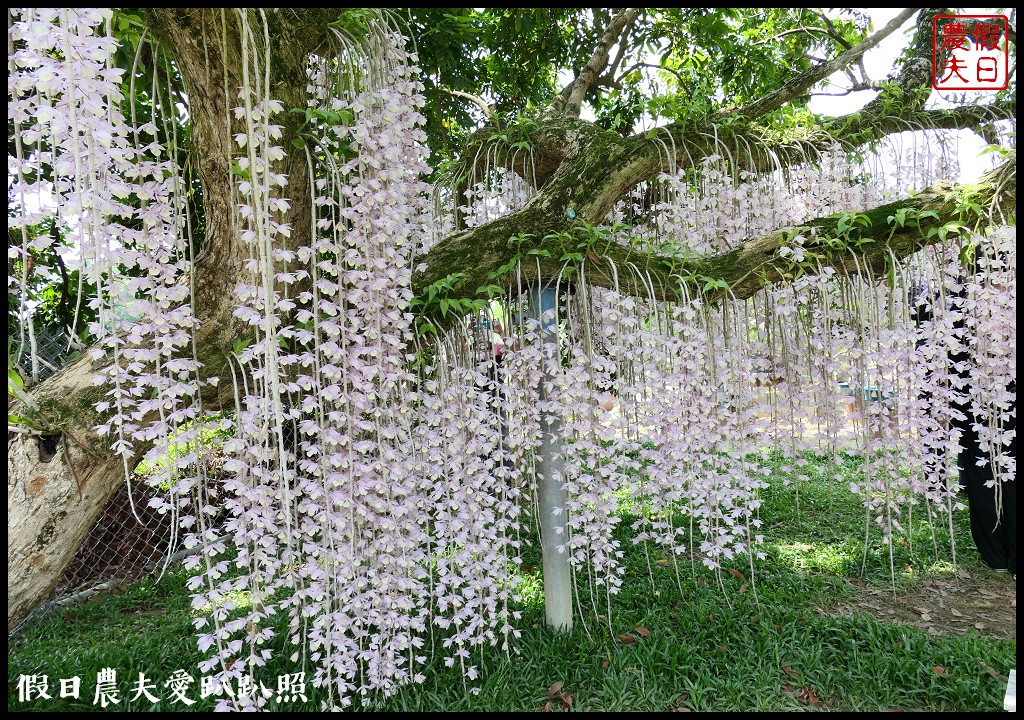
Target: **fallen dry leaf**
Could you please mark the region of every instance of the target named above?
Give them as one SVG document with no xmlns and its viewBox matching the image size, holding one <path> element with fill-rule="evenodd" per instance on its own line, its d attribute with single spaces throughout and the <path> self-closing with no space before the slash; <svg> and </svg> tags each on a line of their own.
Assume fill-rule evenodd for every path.
<svg viewBox="0 0 1024 720">
<path fill-rule="evenodd" d="M 933 667 L 933 672 L 937 675 L 941 675 L 945 674 L 945 668 L 942 666 L 937 665 Z"/>
<path fill-rule="evenodd" d="M 559 694 L 564 686 L 564 681 L 558 681 L 551 685 L 546 694 L 547 694 L 549 698 L 554 698 L 558 694 Z"/>
<path fill-rule="evenodd" d="M 651 633 L 646 627 L 636 627 L 635 630 L 641 637 L 646 638 L 650 637 Z"/>
<path fill-rule="evenodd" d="M 850 584 L 860 587 L 865 587 L 864 581 L 859 578 L 855 577 L 850 577 L 845 580 Z"/>
<path fill-rule="evenodd" d="M 1007 678 L 998 673 L 995 669 L 988 665 L 983 661 L 979 661 L 979 666 L 983 668 L 988 674 L 995 678 L 1003 681 L 1007 681 Z"/>
<path fill-rule="evenodd" d="M 782 666 L 782 670 L 788 675 L 796 679 L 799 679 L 800 675 L 789 666 Z"/>
<path fill-rule="evenodd" d="M 723 654 L 727 653 L 728 649 L 728 645 L 723 645 L 717 648 L 718 652 Z"/>
<path fill-rule="evenodd" d="M 951 615 L 955 617 L 963 617 L 962 613 L 955 609 L 956 608 L 951 608 L 950 611 Z"/>
<path fill-rule="evenodd" d="M 987 628 L 985 624 L 981 622 L 977 622 L 974 626 L 977 630 L 983 630 Z"/>
<path fill-rule="evenodd" d="M 635 639 L 632 635 L 628 634 L 621 634 L 617 636 L 619 640 L 625 644 L 630 644 L 635 643 Z"/>
<path fill-rule="evenodd" d="M 740 580 L 745 579 L 745 575 L 741 572 L 733 568 L 727 568 L 727 572 L 733 576 Z"/>
<path fill-rule="evenodd" d="M 745 583 L 740 586 L 738 593 L 745 593 L 748 588 L 748 584 Z"/>
<path fill-rule="evenodd" d="M 820 707 L 821 703 L 812 689 L 808 687 L 801 687 L 795 688 L 790 685 L 786 684 L 782 686 L 782 691 L 789 695 L 802 704 L 814 707 Z"/>
<path fill-rule="evenodd" d="M 541 707 L 541 712 L 552 712 L 553 708 L 553 703 L 550 701 L 546 701 Z"/>
<path fill-rule="evenodd" d="M 708 617 L 709 622 L 713 623 L 714 621 L 714 616 L 713 614 L 709 614 Z"/>
</svg>

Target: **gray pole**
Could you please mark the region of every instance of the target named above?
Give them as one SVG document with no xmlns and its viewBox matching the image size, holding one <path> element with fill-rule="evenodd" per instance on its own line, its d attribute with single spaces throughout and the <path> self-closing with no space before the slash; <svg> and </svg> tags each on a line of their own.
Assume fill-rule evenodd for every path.
<svg viewBox="0 0 1024 720">
<path fill-rule="evenodd" d="M 558 413 L 546 409 L 541 416 L 541 444 L 537 464 L 537 474 L 546 622 L 548 626 L 560 630 L 570 630 L 573 624 L 571 571 L 568 551 L 559 552 L 558 546 L 567 543 L 566 524 L 566 510 L 567 502 L 564 484 L 564 460 L 561 443 L 562 423 Z M 532 296 L 534 316 L 540 319 L 544 312 L 555 309 L 556 287 L 534 288 Z M 543 323 L 542 336 L 546 355 L 558 356 L 558 327 L 552 318 Z M 556 382 L 556 376 L 546 364 L 540 383 L 539 395 L 542 401 L 548 399 L 544 384 Z"/>
</svg>

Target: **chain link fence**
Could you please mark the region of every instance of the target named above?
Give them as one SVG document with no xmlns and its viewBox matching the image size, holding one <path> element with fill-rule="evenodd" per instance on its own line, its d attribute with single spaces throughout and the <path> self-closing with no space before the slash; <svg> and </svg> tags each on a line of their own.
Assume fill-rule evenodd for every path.
<svg viewBox="0 0 1024 720">
<path fill-rule="evenodd" d="M 112 585 L 136 579 L 159 564 L 166 556 L 171 536 L 171 523 L 169 514 L 162 514 L 148 504 L 159 492 L 139 479 L 133 479 L 130 499 L 128 483 L 124 483 L 110 500 L 65 570 L 55 589 L 54 598 L 60 600 L 89 588 L 108 583 Z"/>
<path fill-rule="evenodd" d="M 54 607 L 63 606 L 79 598 L 139 579 L 149 572 L 157 572 L 168 562 L 179 561 L 192 552 L 178 546 L 174 555 L 169 555 L 172 532 L 170 515 L 149 506 L 150 501 L 162 491 L 148 485 L 144 478 L 133 475 L 130 481 L 122 484 L 109 501 L 73 556 L 56 585 L 50 601 L 35 611 L 20 624 L 19 628 Z M 35 333 L 35 362 L 26 335 L 17 367 L 24 378 L 32 378 L 35 370 L 35 382 L 42 382 L 58 372 L 78 355 L 76 349 L 70 346 L 68 334 L 60 329 L 36 328 Z M 9 347 L 17 347 L 22 341 L 17 337 L 10 337 Z"/>
<path fill-rule="evenodd" d="M 39 375 L 33 379 L 37 382 L 42 382 L 62 369 L 77 352 L 70 345 L 70 338 L 64 329 L 53 329 L 41 327 L 34 330 L 36 368 Z M 22 354 L 18 364 L 24 378 L 33 378 L 33 356 L 27 335 L 26 335 Z M 18 346 L 20 338 L 12 338 L 11 345 Z"/>
</svg>

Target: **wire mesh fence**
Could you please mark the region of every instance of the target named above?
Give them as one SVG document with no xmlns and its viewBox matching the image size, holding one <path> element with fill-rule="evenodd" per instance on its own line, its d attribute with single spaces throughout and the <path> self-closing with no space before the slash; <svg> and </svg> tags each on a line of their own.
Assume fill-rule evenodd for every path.
<svg viewBox="0 0 1024 720">
<path fill-rule="evenodd" d="M 34 359 L 29 337 L 25 337 L 21 356 L 18 364 L 24 377 L 31 378 L 36 382 L 42 382 L 62 369 L 76 353 L 70 346 L 70 339 L 64 330 L 42 327 L 34 329 Z M 21 341 L 17 338 L 12 338 L 12 343 L 17 346 Z"/>
<path fill-rule="evenodd" d="M 159 563 L 167 554 L 171 536 L 170 516 L 148 506 L 149 502 L 159 491 L 134 478 L 130 498 L 128 484 L 124 484 L 112 497 L 65 570 L 55 589 L 54 597 L 58 600 L 99 584 L 134 580 Z"/>
</svg>

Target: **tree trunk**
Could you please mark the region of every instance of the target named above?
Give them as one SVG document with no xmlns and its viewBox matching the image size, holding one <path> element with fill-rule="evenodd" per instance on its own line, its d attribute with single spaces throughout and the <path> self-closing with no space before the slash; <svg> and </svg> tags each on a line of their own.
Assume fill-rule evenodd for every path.
<svg viewBox="0 0 1024 720">
<path fill-rule="evenodd" d="M 50 596 L 61 574 L 124 477 L 124 462 L 107 450 L 110 443 L 92 431 L 102 420 L 93 408 L 105 389 L 93 384 L 94 368 L 87 352 L 78 361 L 30 391 L 39 408 L 33 416 L 43 434 L 11 434 L 8 459 L 9 555 L 9 629 L 18 625 Z M 242 227 L 231 202 L 232 135 L 239 130 L 230 126 L 229 113 L 241 84 L 241 54 L 234 11 L 228 11 L 226 30 L 219 9 L 152 9 L 148 16 L 150 28 L 171 52 L 188 94 L 193 148 L 204 190 L 204 206 L 207 229 L 205 242 L 195 262 L 194 311 L 200 322 L 195 338 L 203 379 L 228 377 L 227 356 L 235 338 L 244 337 L 247 330 L 233 319 L 235 285 L 252 281 L 244 267 L 250 250 L 241 242 Z M 273 95 L 288 107 L 304 107 L 307 47 L 324 36 L 326 23 L 317 11 L 282 13 L 276 32 L 293 39 L 294 53 L 280 53 L 272 74 Z M 291 208 L 283 221 L 291 224 L 296 238 L 311 231 L 311 207 L 305 154 L 290 145 L 298 124 L 294 115 L 288 115 L 282 144 L 289 153 L 280 171 L 288 173 Z M 208 412 L 234 404 L 230 381 L 204 387 L 202 402 Z M 148 447 L 140 444 L 128 466 L 132 470 Z M 226 53 L 221 48 L 222 28 L 227 39 Z M 56 455 L 47 450 L 56 442 Z"/>
<path fill-rule="evenodd" d="M 48 598 L 63 571 L 119 484 L 124 481 L 123 461 L 100 450 L 103 446 L 91 428 L 98 422 L 92 407 L 100 391 L 92 383 L 93 370 L 88 359 L 84 357 L 47 382 L 35 393 L 39 408 L 34 416 L 43 428 L 42 434 L 9 433 L 8 458 L 8 607 L 9 631 L 21 623 L 29 613 Z"/>
<path fill-rule="evenodd" d="M 17 433 L 9 443 L 8 513 L 8 598 L 9 632 L 50 596 L 58 580 L 119 484 L 125 480 L 121 458 L 107 458 L 98 462 L 76 446 L 57 436 L 37 436 Z M 69 472 L 69 461 L 77 470 Z M 55 455 L 48 455 L 51 448 L 57 451 Z"/>
</svg>

